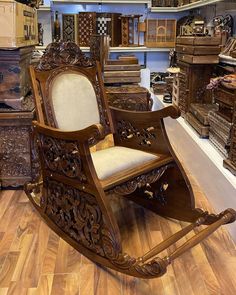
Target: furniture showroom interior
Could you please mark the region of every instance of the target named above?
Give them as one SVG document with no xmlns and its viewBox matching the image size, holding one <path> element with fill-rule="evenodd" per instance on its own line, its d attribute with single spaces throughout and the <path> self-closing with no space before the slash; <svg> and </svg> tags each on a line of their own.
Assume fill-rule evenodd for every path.
<svg viewBox="0 0 236 295">
<path fill-rule="evenodd" d="M 236 0 L 0 0 L 0 295 L 236 295 Z"/>
</svg>

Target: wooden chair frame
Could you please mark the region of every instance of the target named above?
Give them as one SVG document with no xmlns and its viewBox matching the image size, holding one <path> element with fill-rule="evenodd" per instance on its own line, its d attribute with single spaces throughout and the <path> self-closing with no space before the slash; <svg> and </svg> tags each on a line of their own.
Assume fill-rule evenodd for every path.
<svg viewBox="0 0 236 295">
<path fill-rule="evenodd" d="M 160 110 L 151 112 L 132 112 L 108 107 L 107 103 L 99 64 L 85 57 L 75 44 L 69 43 L 53 43 L 49 46 L 37 67 L 30 66 L 30 71 L 36 104 L 37 118 L 38 122 L 33 122 L 34 138 L 39 151 L 42 175 L 42 180 L 35 180 L 25 185 L 25 191 L 37 210 L 52 229 L 81 253 L 93 261 L 102 265 L 132 276 L 143 278 L 154 278 L 163 275 L 166 271 L 167 267 L 173 260 L 208 236 L 223 224 L 235 221 L 236 215 L 234 209 L 229 209 L 217 215 L 205 212 L 195 207 L 193 190 L 184 170 L 171 146 L 166 133 L 163 118 L 167 117 L 178 118 L 179 110 L 173 105 Z M 119 229 L 109 201 L 109 194 L 121 196 L 128 196 L 130 200 L 162 216 L 190 222 L 188 226 L 161 242 L 141 257 L 135 258 L 122 251 L 122 242 Z M 101 124 L 95 124 L 84 129 L 76 131 L 61 131 L 58 127 L 50 100 L 50 84 L 54 77 L 62 72 L 65 73 L 73 71 L 87 76 L 94 86 L 100 114 Z M 114 176 L 104 180 L 99 179 L 95 170 L 90 150 L 90 146 L 103 139 L 109 133 L 113 133 L 115 145 L 145 151 L 159 156 L 158 160 L 154 160 L 149 163 Z M 209 225 L 169 255 L 163 258 L 158 257 L 159 253 L 168 248 L 195 228 L 202 224 Z"/>
</svg>

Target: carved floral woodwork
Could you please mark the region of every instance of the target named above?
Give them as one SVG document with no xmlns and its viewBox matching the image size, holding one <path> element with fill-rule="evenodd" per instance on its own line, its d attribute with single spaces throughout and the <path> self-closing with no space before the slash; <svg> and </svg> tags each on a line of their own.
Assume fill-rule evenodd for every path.
<svg viewBox="0 0 236 295">
<path fill-rule="evenodd" d="M 51 137 L 41 136 L 40 135 L 39 139 L 41 147 L 42 155 L 45 165 L 45 169 L 50 169 L 48 170 L 54 171 L 70 178 L 76 179 L 80 182 L 86 182 L 86 177 L 84 173 L 78 143 L 75 141 L 68 142 L 68 141 L 56 139 Z"/>
<path fill-rule="evenodd" d="M 115 266 L 144 278 L 147 277 L 154 277 L 162 275 L 166 270 L 167 262 L 159 258 L 157 258 L 145 264 L 138 260 L 121 251 L 120 245 L 117 243 L 113 233 L 106 225 L 104 221 L 104 217 L 97 202 L 96 197 L 86 192 L 81 191 L 63 183 L 47 178 L 45 183 L 46 193 L 41 199 L 41 203 L 48 217 L 58 226 L 74 240 L 83 246 L 93 251 L 97 254 L 107 259 Z"/>
<path fill-rule="evenodd" d="M 128 195 L 134 192 L 138 189 L 144 188 L 143 190 L 144 194 L 146 197 L 151 199 L 153 198 L 157 200 L 164 206 L 167 202 L 166 198 L 165 197 L 165 191 L 168 187 L 168 184 L 165 182 L 160 182 L 160 183 L 157 188 L 152 188 L 151 184 L 157 182 L 162 176 L 166 171 L 168 169 L 174 166 L 173 164 L 169 164 L 161 167 L 157 169 L 154 169 L 148 173 L 146 173 L 134 178 L 131 180 L 116 186 L 112 189 L 106 192 L 107 194 L 125 196 L 123 195 Z"/>
<path fill-rule="evenodd" d="M 122 121 L 118 121 L 117 126 L 117 132 L 119 137 L 121 141 L 124 140 L 128 139 L 135 138 L 138 140 L 138 144 L 141 145 L 145 145 L 150 146 L 152 145 L 152 141 L 156 140 L 156 134 L 153 132 L 155 128 L 152 126 L 151 126 L 147 128 L 137 129 L 139 128 L 134 127 L 132 123 L 124 120 L 120 120 Z"/>
<path fill-rule="evenodd" d="M 29 131 L 27 127 L 18 128 L 16 127 L 0 127 L 0 131 L 1 137 L 0 135 L 1 165 L 1 174 L 8 177 L 15 176 L 29 176 L 31 171 L 29 155 Z"/>
<path fill-rule="evenodd" d="M 0 113 L 0 181 L 2 186 L 5 187 L 11 186 L 14 187 L 22 186 L 25 182 L 31 180 L 32 167 L 31 163 L 30 154 L 30 140 L 31 122 L 34 115 L 34 111 L 22 112 L 17 112 L 10 109 L 2 109 L 3 112 Z"/>
<path fill-rule="evenodd" d="M 55 42 L 48 45 L 43 56 L 42 57 L 37 67 L 37 70 L 44 71 L 51 70 L 63 65 L 72 65 L 84 67 L 89 67 L 93 65 L 93 63 L 89 58 L 84 55 L 79 47 L 73 42 L 64 42 L 60 41 L 62 42 Z"/>
</svg>

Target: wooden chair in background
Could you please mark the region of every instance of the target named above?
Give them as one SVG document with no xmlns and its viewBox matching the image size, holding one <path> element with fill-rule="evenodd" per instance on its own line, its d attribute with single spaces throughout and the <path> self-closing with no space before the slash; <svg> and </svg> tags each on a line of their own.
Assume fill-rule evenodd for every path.
<svg viewBox="0 0 236 295">
<path fill-rule="evenodd" d="M 39 153 L 42 173 L 42 181 L 34 181 L 25 185 L 25 191 L 37 210 L 53 230 L 75 248 L 92 261 L 126 274 L 142 278 L 154 278 L 164 274 L 168 266 L 173 260 L 208 236 L 223 224 L 235 221 L 235 210 L 229 209 L 217 215 L 195 208 L 193 190 L 184 170 L 170 144 L 165 129 L 163 118 L 170 116 L 174 119 L 179 116 L 179 110 L 172 105 L 157 111 L 133 112 L 108 107 L 99 64 L 86 57 L 75 43 L 53 43 L 48 46 L 38 65 L 30 68 L 37 113 L 37 122 L 32 123 Z M 190 222 L 190 224 L 164 241 L 157 241 L 157 245 L 141 257 L 137 258 L 123 252 L 120 231 L 109 200 L 110 196 L 115 194 L 117 197 L 126 196 L 134 202 L 162 216 Z M 157 255 L 168 248 L 200 224 L 208 225 L 168 256 L 161 258 Z M 110 133 L 114 138 L 114 146 L 91 153 L 90 148 Z"/>
</svg>

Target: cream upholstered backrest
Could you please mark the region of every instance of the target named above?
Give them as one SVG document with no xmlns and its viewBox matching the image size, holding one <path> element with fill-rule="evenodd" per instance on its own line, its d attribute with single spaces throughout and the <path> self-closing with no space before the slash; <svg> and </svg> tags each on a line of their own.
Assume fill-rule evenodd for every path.
<svg viewBox="0 0 236 295">
<path fill-rule="evenodd" d="M 86 76 L 81 73 L 77 72 L 62 72 L 55 77 L 52 81 L 50 87 L 50 98 L 54 114 L 58 127 L 59 128 L 66 131 L 71 131 L 80 130 L 94 124 L 100 123 L 100 118 L 99 114 L 98 105 L 95 92 L 91 82 Z"/>
</svg>

